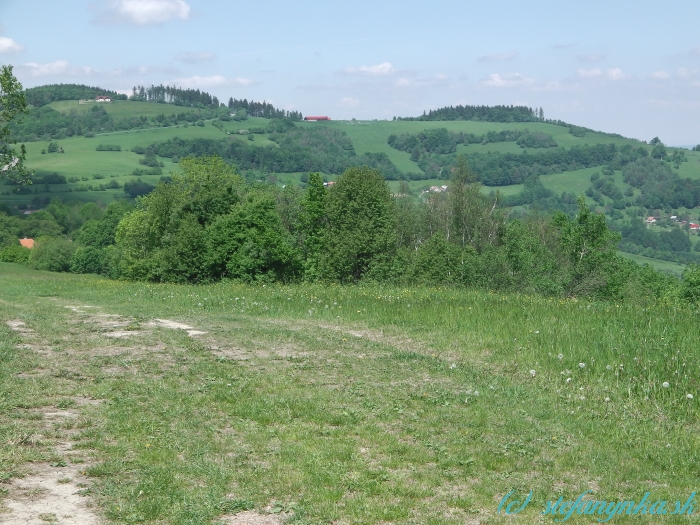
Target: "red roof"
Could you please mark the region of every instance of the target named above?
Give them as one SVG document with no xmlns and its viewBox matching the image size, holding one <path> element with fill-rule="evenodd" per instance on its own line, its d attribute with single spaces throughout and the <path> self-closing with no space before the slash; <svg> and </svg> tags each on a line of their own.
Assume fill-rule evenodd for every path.
<svg viewBox="0 0 700 525">
<path fill-rule="evenodd" d="M 32 249 L 35 243 L 34 239 L 23 238 L 25 239 L 20 239 L 20 242 L 21 246 Z"/>
<path fill-rule="evenodd" d="M 325 116 L 308 116 L 303 118 L 305 119 L 303 120 L 331 120 L 329 117 Z"/>
</svg>

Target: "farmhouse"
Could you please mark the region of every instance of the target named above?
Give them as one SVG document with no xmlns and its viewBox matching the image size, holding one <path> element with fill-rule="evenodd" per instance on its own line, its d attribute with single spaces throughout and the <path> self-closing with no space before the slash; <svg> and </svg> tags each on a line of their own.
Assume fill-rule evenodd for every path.
<svg viewBox="0 0 700 525">
<path fill-rule="evenodd" d="M 329 117 L 325 116 L 308 116 L 303 118 L 306 121 L 328 121 L 332 120 Z"/>
<path fill-rule="evenodd" d="M 690 223 L 689 225 L 689 229 L 692 230 L 700 230 L 700 224 L 694 223 Z"/>
<path fill-rule="evenodd" d="M 34 239 L 30 239 L 25 237 L 26 238 L 20 239 L 19 239 L 21 246 L 25 247 L 26 248 L 33 248 L 35 243 Z"/>
<path fill-rule="evenodd" d="M 648 224 L 652 224 L 657 222 L 657 220 L 655 217 L 651 216 L 649 216 L 646 220 L 645 222 Z"/>
<path fill-rule="evenodd" d="M 95 98 L 95 102 L 112 102 L 112 98 L 109 96 L 96 96 Z"/>
</svg>

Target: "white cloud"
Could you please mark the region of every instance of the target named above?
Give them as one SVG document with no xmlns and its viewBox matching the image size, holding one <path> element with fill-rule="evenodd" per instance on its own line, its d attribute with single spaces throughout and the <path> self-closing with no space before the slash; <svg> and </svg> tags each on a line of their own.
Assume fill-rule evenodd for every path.
<svg viewBox="0 0 700 525">
<path fill-rule="evenodd" d="M 229 82 L 223 75 L 203 76 L 194 76 L 175 79 L 175 84 L 188 88 L 214 87 L 229 84 Z"/>
<path fill-rule="evenodd" d="M 690 76 L 690 72 L 687 68 L 681 67 L 683 68 L 679 68 L 676 73 L 679 78 L 687 78 Z"/>
<path fill-rule="evenodd" d="M 409 79 L 405 78 L 399 78 L 396 82 L 396 86 L 401 87 L 405 87 L 410 85 L 411 83 L 411 81 Z"/>
<path fill-rule="evenodd" d="M 179 53 L 175 55 L 175 60 L 186 63 L 190 63 L 193 64 L 212 60 L 216 58 L 216 54 L 212 52 L 185 52 L 183 53 Z"/>
<path fill-rule="evenodd" d="M 599 78 L 605 76 L 609 80 L 615 81 L 624 79 L 629 77 L 619 68 L 612 68 L 605 71 L 605 72 L 599 68 L 595 68 L 590 70 L 582 69 L 578 69 L 577 72 L 578 76 L 582 78 Z"/>
<path fill-rule="evenodd" d="M 530 85 L 534 83 L 534 79 L 526 77 L 519 73 L 503 74 L 493 73 L 486 79 L 482 81 L 482 85 L 493 87 L 518 87 Z"/>
<path fill-rule="evenodd" d="M 613 68 L 607 70 L 606 75 L 608 79 L 614 81 L 621 80 L 629 77 L 627 76 L 629 75 L 624 74 L 622 70 L 619 68 Z"/>
<path fill-rule="evenodd" d="M 18 75 L 32 77 L 59 76 L 87 76 L 98 71 L 89 67 L 79 67 L 71 66 L 66 60 L 59 60 L 50 63 L 40 64 L 32 62 L 23 64 L 17 67 Z"/>
<path fill-rule="evenodd" d="M 102 12 L 97 21 L 111 23 L 127 23 L 141 25 L 160 24 L 174 19 L 187 20 L 191 18 L 192 11 L 189 5 L 183 0 L 112 0 L 102 6 Z"/>
<path fill-rule="evenodd" d="M 448 76 L 442 73 L 439 73 L 435 75 L 435 79 L 438 80 L 447 80 L 448 78 Z"/>
<path fill-rule="evenodd" d="M 348 109 L 356 108 L 360 105 L 360 101 L 357 99 L 350 97 L 345 97 L 339 100 L 339 105 L 344 108 L 350 108 Z"/>
<path fill-rule="evenodd" d="M 604 54 L 590 53 L 589 54 L 577 55 L 578 61 L 589 63 L 594 62 L 598 62 L 604 60 L 607 56 Z"/>
<path fill-rule="evenodd" d="M 0 54 L 5 54 L 16 53 L 24 51 L 24 47 L 16 43 L 12 38 L 6 37 L 0 37 Z"/>
<path fill-rule="evenodd" d="M 386 76 L 391 75 L 397 72 L 389 62 L 383 62 L 383 63 L 370 66 L 366 66 L 364 65 L 358 68 L 354 67 L 346 67 L 341 72 L 345 74 L 369 76 Z"/>
<path fill-rule="evenodd" d="M 603 71 L 600 69 L 597 68 L 588 70 L 582 69 L 578 69 L 577 72 L 578 76 L 584 78 L 592 78 L 599 77 L 603 75 Z"/>
<path fill-rule="evenodd" d="M 695 47 L 697 48 L 693 48 L 690 50 L 690 54 L 697 55 L 695 56 L 700 56 L 700 47 Z"/>
<path fill-rule="evenodd" d="M 664 79 L 668 79 L 670 75 L 667 72 L 663 71 L 657 71 L 650 74 L 649 77 L 655 79 L 663 80 Z"/>
<path fill-rule="evenodd" d="M 230 85 L 241 85 L 246 86 L 255 84 L 255 81 L 251 79 L 238 77 L 232 80 L 230 80 L 221 75 L 213 75 L 211 76 L 195 76 L 179 78 L 175 79 L 175 84 L 187 88 L 209 88 Z"/>
<path fill-rule="evenodd" d="M 501 53 L 485 55 L 478 57 L 478 61 L 486 62 L 503 61 L 509 61 L 514 59 L 517 57 L 517 53 L 514 51 L 506 53 Z"/>
</svg>

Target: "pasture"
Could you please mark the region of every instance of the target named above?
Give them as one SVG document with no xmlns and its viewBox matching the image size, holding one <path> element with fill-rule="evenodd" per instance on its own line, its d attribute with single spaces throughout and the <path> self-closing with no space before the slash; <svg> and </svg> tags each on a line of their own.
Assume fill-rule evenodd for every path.
<svg viewBox="0 0 700 525">
<path fill-rule="evenodd" d="M 81 523 L 210 524 L 456 524 L 554 523 L 555 516 L 540 514 L 547 501 L 573 500 L 589 489 L 589 500 L 638 501 L 649 491 L 651 500 L 685 501 L 697 487 L 700 425 L 697 416 L 700 370 L 698 309 L 681 303 L 619 304 L 508 295 L 455 289 L 221 284 L 201 286 L 159 285 L 110 281 L 98 277 L 45 273 L 0 263 L 0 501 L 10 521 L 24 510 L 62 501 L 60 513 L 40 519 L 58 523 L 63 512 L 82 517 Z M 497 513 L 500 500 L 513 489 L 534 499 L 521 514 L 508 517 Z M 612 523 L 638 523 L 641 517 L 620 515 Z M 573 515 L 568 523 L 590 523 L 597 517 Z M 667 515 L 662 523 L 687 523 L 688 518 Z"/>
</svg>

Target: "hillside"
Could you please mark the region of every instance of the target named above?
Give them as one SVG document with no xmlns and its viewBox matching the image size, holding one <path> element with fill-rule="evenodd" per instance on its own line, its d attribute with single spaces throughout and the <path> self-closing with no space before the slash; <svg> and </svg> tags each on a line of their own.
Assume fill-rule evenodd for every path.
<svg viewBox="0 0 700 525">
<path fill-rule="evenodd" d="M 698 329 L 696 309 L 659 303 L 649 307 L 427 288 L 288 286 L 247 286 L 228 282 L 209 286 L 152 285 L 35 271 L 0 262 L 0 400 L 0 433 L 4 438 L 2 503 L 14 510 L 20 501 L 53 509 L 60 500 L 73 516 L 91 502 L 81 523 L 91 523 L 97 513 L 116 523 L 214 523 L 235 513 L 279 525 L 284 517 L 294 523 L 435 524 L 505 523 L 497 514 L 499 500 L 516 486 L 533 492 L 533 500 L 517 523 L 536 523 L 549 500 L 572 500 L 591 488 L 590 499 L 616 501 L 639 498 L 651 491 L 650 501 L 686 499 L 697 487 L 697 455 L 696 372 Z M 574 514 L 568 523 L 592 523 L 591 517 Z M 83 494 L 82 498 L 60 498 L 62 488 Z M 19 487 L 40 487 L 29 501 Z M 666 515 L 663 523 L 684 523 L 686 519 Z M 35 475 L 20 479 L 30 461 Z M 673 359 L 664 357 L 668 343 L 673 345 Z"/>
<path fill-rule="evenodd" d="M 673 215 L 697 222 L 699 209 L 693 199 L 662 200 L 654 205 L 660 186 L 625 183 L 624 166 L 635 160 L 625 152 L 654 154 L 654 146 L 617 135 L 595 132 L 557 122 L 507 122 L 422 120 L 295 122 L 293 134 L 285 135 L 285 129 L 270 128 L 272 120 L 252 117 L 238 121 L 229 119 L 226 111 L 219 113 L 168 104 L 129 100 L 97 105 L 64 100 L 49 103 L 41 110 L 76 119 L 98 110 L 115 122 L 141 122 L 144 128 L 92 133 L 87 136 L 67 136 L 59 129 L 60 137 L 27 142 L 27 164 L 38 172 L 33 187 L 0 186 L 0 201 L 12 207 L 44 207 L 54 196 L 65 200 L 109 202 L 125 196 L 123 186 L 138 177 L 150 185 L 177 168 L 176 159 L 204 147 L 206 151 L 229 152 L 228 161 L 236 164 L 249 180 L 265 180 L 282 184 L 298 184 L 309 171 L 321 171 L 329 181 L 355 162 L 381 168 L 396 193 L 407 190 L 417 195 L 433 186 L 445 185 L 456 155 L 463 153 L 484 183 L 484 194 L 498 192 L 517 214 L 524 208 L 561 209 L 571 213 L 577 196 L 585 193 L 588 204 L 608 213 L 610 222 L 621 226 L 630 218 Z M 668 165 L 670 174 L 680 180 L 700 181 L 700 152 L 667 148 L 665 152 Z M 654 243 L 645 241 L 635 253 L 677 262 L 691 262 L 693 255 L 680 257 L 649 250 Z M 144 148 L 154 143 L 155 147 L 157 164 L 144 167 L 143 156 L 131 151 L 136 147 Z M 651 230 L 658 234 L 674 224 L 652 225 Z M 53 142 L 64 153 L 44 153 Z M 590 153 L 608 147 L 600 161 Z M 690 246 L 697 246 L 697 235 L 690 235 Z M 692 185 L 686 191 L 693 196 L 698 185 Z M 577 151 L 585 153 L 582 161 L 574 156 Z M 307 151 L 303 160 L 294 152 Z M 114 151 L 96 151 L 100 145 Z M 616 152 L 613 157 L 606 153 L 612 147 Z M 491 166 L 495 160 L 506 166 Z M 341 163 L 331 161 L 346 156 Z M 605 175 L 595 183 L 602 170 Z M 491 180 L 501 183 L 488 186 Z M 518 183 L 507 183 L 514 178 Z M 523 183 L 529 177 L 529 186 Z"/>
</svg>

